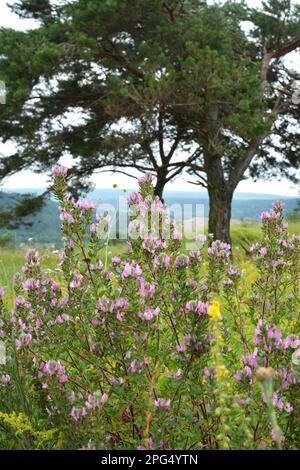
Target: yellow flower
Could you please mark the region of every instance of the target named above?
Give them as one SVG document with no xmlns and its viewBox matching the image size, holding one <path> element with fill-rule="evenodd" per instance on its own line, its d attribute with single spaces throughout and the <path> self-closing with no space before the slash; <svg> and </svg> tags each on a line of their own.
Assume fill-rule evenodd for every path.
<svg viewBox="0 0 300 470">
<path fill-rule="evenodd" d="M 290 323 L 291 328 L 294 329 L 297 325 L 297 321 L 296 320 L 292 320 Z"/>
<path fill-rule="evenodd" d="M 210 307 L 208 312 L 210 317 L 215 320 L 219 320 L 221 317 L 220 309 L 220 305 L 219 301 L 214 301 Z"/>
<path fill-rule="evenodd" d="M 229 374 L 229 370 L 222 364 L 217 366 L 216 367 L 217 370 L 215 374 L 217 378 L 223 377 Z"/>
<path fill-rule="evenodd" d="M 33 430 L 32 425 L 27 416 L 22 413 L 17 414 L 14 412 L 10 413 L 6 413 L 0 412 L 0 420 L 4 422 L 5 424 L 14 428 L 15 430 L 15 434 L 18 435 L 25 434 L 23 433 L 30 432 L 30 434 Z"/>
<path fill-rule="evenodd" d="M 28 434 L 34 438 L 33 447 L 35 449 L 41 449 L 47 447 L 52 448 L 55 442 L 53 442 L 55 434 L 58 433 L 58 429 L 54 429 L 39 431 L 34 430 L 32 424 L 27 416 L 22 412 L 17 414 L 16 412 L 9 413 L 5 413 L 0 411 L 0 420 L 6 425 L 12 428 L 13 432 L 15 436 L 19 436 L 24 434 Z M 60 439 L 62 437 L 59 435 Z"/>
</svg>

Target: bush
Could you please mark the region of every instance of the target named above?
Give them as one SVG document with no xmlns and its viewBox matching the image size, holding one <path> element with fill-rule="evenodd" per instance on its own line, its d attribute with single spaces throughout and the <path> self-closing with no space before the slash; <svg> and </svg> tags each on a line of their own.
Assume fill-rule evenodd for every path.
<svg viewBox="0 0 300 470">
<path fill-rule="evenodd" d="M 7 231 L 3 232 L 0 232 L 0 247 L 5 247 L 13 242 L 14 237 L 12 232 L 8 232 Z"/>
<path fill-rule="evenodd" d="M 75 201 L 66 194 L 66 171 L 61 167 L 54 167 L 54 191 L 60 203 L 65 246 L 55 280 L 41 269 L 38 251 L 28 251 L 22 274 L 15 277 L 15 307 L 10 313 L 5 305 L 5 293 L 0 290 L 1 336 L 6 346 L 7 364 L 2 366 L 0 423 L 2 448 L 127 449 L 219 449 L 296 448 L 299 443 L 299 384 L 300 374 L 299 305 L 299 236 L 288 236 L 280 203 L 275 203 L 271 212 L 262 214 L 263 241 L 251 247 L 257 271 L 251 286 L 248 274 L 233 266 L 229 245 L 215 240 L 207 247 L 203 238 L 198 243 L 198 250 L 182 255 L 180 241 L 175 236 L 176 230 L 160 200 L 153 197 L 152 181 L 147 176 L 140 181 L 140 191 L 130 196 L 131 231 L 144 232 L 144 237 L 132 240 L 129 253 L 111 259 L 111 269 L 107 269 L 107 258 L 99 248 L 109 220 L 100 220 L 93 225 L 93 205 L 88 201 Z M 143 229 L 150 210 L 157 215 L 156 238 Z M 173 235 L 169 240 L 161 237 L 167 225 Z"/>
</svg>

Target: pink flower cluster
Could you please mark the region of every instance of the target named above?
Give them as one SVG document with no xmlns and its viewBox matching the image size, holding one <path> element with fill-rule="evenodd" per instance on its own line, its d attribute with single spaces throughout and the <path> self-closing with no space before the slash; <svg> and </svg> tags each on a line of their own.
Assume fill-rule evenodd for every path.
<svg viewBox="0 0 300 470">
<path fill-rule="evenodd" d="M 132 240 L 128 250 L 110 258 L 107 247 L 102 253 L 99 233 L 109 222 L 109 218 L 95 220 L 92 203 L 86 199 L 77 202 L 68 195 L 65 181 L 66 169 L 54 168 L 54 191 L 61 204 L 61 218 L 65 244 L 60 253 L 56 270 L 43 271 L 37 250 L 26 252 L 26 262 L 21 274 L 14 277 L 15 297 L 12 312 L 4 306 L 4 290 L 0 288 L 0 335 L 8 351 L 8 357 L 17 359 L 19 377 L 10 359 L 0 379 L 1 400 L 7 404 L 5 394 L 14 397 L 31 397 L 30 407 L 46 429 L 62 429 L 65 448 L 107 448 L 172 449 L 182 445 L 214 449 L 220 448 L 225 422 L 230 422 L 230 446 L 257 448 L 260 442 L 269 442 L 273 427 L 274 438 L 278 441 L 278 429 L 269 421 L 266 397 L 257 385 L 256 374 L 259 367 L 274 368 L 272 403 L 285 436 L 283 446 L 293 448 L 295 441 L 291 422 L 297 419 L 297 393 L 299 382 L 300 341 L 297 328 L 297 282 L 299 270 L 299 238 L 287 235 L 281 207 L 277 202 L 271 211 L 262 215 L 264 239 L 252 249 L 256 270 L 250 282 L 233 263 L 230 244 L 212 240 L 206 254 L 204 240 L 200 239 L 195 252 L 184 251 L 179 240 L 171 237 L 166 239 L 163 228 L 168 228 L 174 234 L 175 228 L 163 203 L 154 197 L 150 177 L 142 178 L 139 192 L 130 196 L 131 226 L 144 235 Z M 252 436 L 246 440 L 240 418 L 248 414 L 252 421 L 247 430 Z M 220 300 L 220 317 L 209 316 L 211 304 Z M 149 213 L 153 216 L 154 235 L 147 225 Z M 237 412 L 232 404 L 242 407 Z M 223 407 L 220 398 L 229 404 Z"/>
<path fill-rule="evenodd" d="M 101 410 L 103 406 L 108 400 L 108 395 L 105 393 L 101 394 L 97 393 L 88 393 L 87 398 L 85 401 L 84 406 L 80 407 L 76 406 L 72 406 L 70 413 L 71 418 L 75 421 L 79 421 L 80 419 L 86 417 L 89 412 L 93 412 L 96 410 Z M 74 402 L 75 400 L 75 392 L 71 390 L 71 401 Z M 79 399 L 83 398 L 81 391 L 78 395 Z"/>
</svg>

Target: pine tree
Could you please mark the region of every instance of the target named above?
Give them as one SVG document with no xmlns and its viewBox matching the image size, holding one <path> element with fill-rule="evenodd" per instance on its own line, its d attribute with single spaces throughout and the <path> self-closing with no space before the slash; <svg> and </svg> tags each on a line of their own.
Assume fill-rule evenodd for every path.
<svg viewBox="0 0 300 470">
<path fill-rule="evenodd" d="M 0 134 L 3 141 L 13 139 L 18 149 L 16 154 L 0 160 L 0 179 L 26 168 L 39 172 L 46 171 L 65 154 L 71 154 L 76 161 L 69 183 L 73 192 L 89 188 L 92 172 L 112 170 L 132 175 L 132 169 L 155 174 L 157 180 L 155 193 L 162 197 L 165 184 L 187 169 L 197 183 L 207 188 L 210 201 L 209 230 L 216 238 L 228 241 L 232 198 L 237 185 L 247 175 L 253 177 L 288 176 L 295 182 L 299 165 L 299 148 L 297 124 L 299 120 L 299 107 L 295 85 L 299 76 L 284 59 L 289 53 L 300 50 L 300 7 L 287 0 L 268 0 L 261 11 L 236 1 L 213 5 L 197 0 L 79 0 L 56 3 L 49 0 L 21 0 L 12 7 L 21 17 L 37 19 L 37 28 L 26 32 L 4 29 L 0 30 L 0 79 L 6 82 L 8 103 L 0 108 Z"/>
</svg>

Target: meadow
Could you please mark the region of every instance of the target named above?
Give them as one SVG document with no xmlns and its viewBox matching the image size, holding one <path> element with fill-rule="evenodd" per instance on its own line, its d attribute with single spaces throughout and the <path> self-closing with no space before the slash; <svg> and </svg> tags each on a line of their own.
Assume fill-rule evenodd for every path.
<svg viewBox="0 0 300 470">
<path fill-rule="evenodd" d="M 300 445 L 300 404 L 299 269 L 300 249 L 299 222 L 293 221 L 288 225 L 284 218 L 282 204 L 276 203 L 261 215 L 261 224 L 240 223 L 232 225 L 232 245 L 202 237 L 195 239 L 196 249 L 188 251 L 185 242 L 176 236 L 176 226 L 169 217 L 167 208 L 154 196 L 151 178 L 146 176 L 140 180 L 140 190 L 129 197 L 131 216 L 130 228 L 143 236 L 130 239 L 130 247 L 122 244 L 103 245 L 103 239 L 111 220 L 99 218 L 94 224 L 94 205 L 88 200 L 75 201 L 67 195 L 65 168 L 55 166 L 53 170 L 55 194 L 60 204 L 60 218 L 65 241 L 64 248 L 58 252 L 38 251 L 33 245 L 24 252 L 1 248 L 0 301 L 0 336 L 6 350 L 6 364 L 0 365 L 0 448 L 5 449 L 224 449 L 298 449 Z M 144 226 L 149 214 L 156 214 L 156 237 Z M 162 235 L 167 223 L 172 237 L 166 240 Z"/>
<path fill-rule="evenodd" d="M 231 227 L 232 249 L 235 255 L 241 262 L 249 261 L 249 249 L 251 245 L 262 238 L 261 226 L 258 222 L 252 221 L 246 222 L 242 221 L 232 223 Z M 21 271 L 25 259 L 25 255 L 28 248 L 40 247 L 38 245 L 28 243 L 28 245 L 22 248 L 12 246 L 9 244 L 0 246 L 0 285 L 5 286 L 12 292 L 13 277 L 16 273 Z M 53 270 L 56 265 L 58 255 L 57 254 L 58 250 L 53 251 L 49 249 L 41 249 L 41 264 L 47 270 Z M 121 242 L 115 243 L 109 240 L 109 257 L 116 256 L 120 256 L 126 252 L 126 244 Z M 289 233 L 300 234 L 300 220 L 294 218 L 288 219 L 289 225 Z M 185 244 L 183 241 L 182 246 L 183 251 L 185 251 Z M 207 234 L 207 230 L 204 232 Z"/>
</svg>

